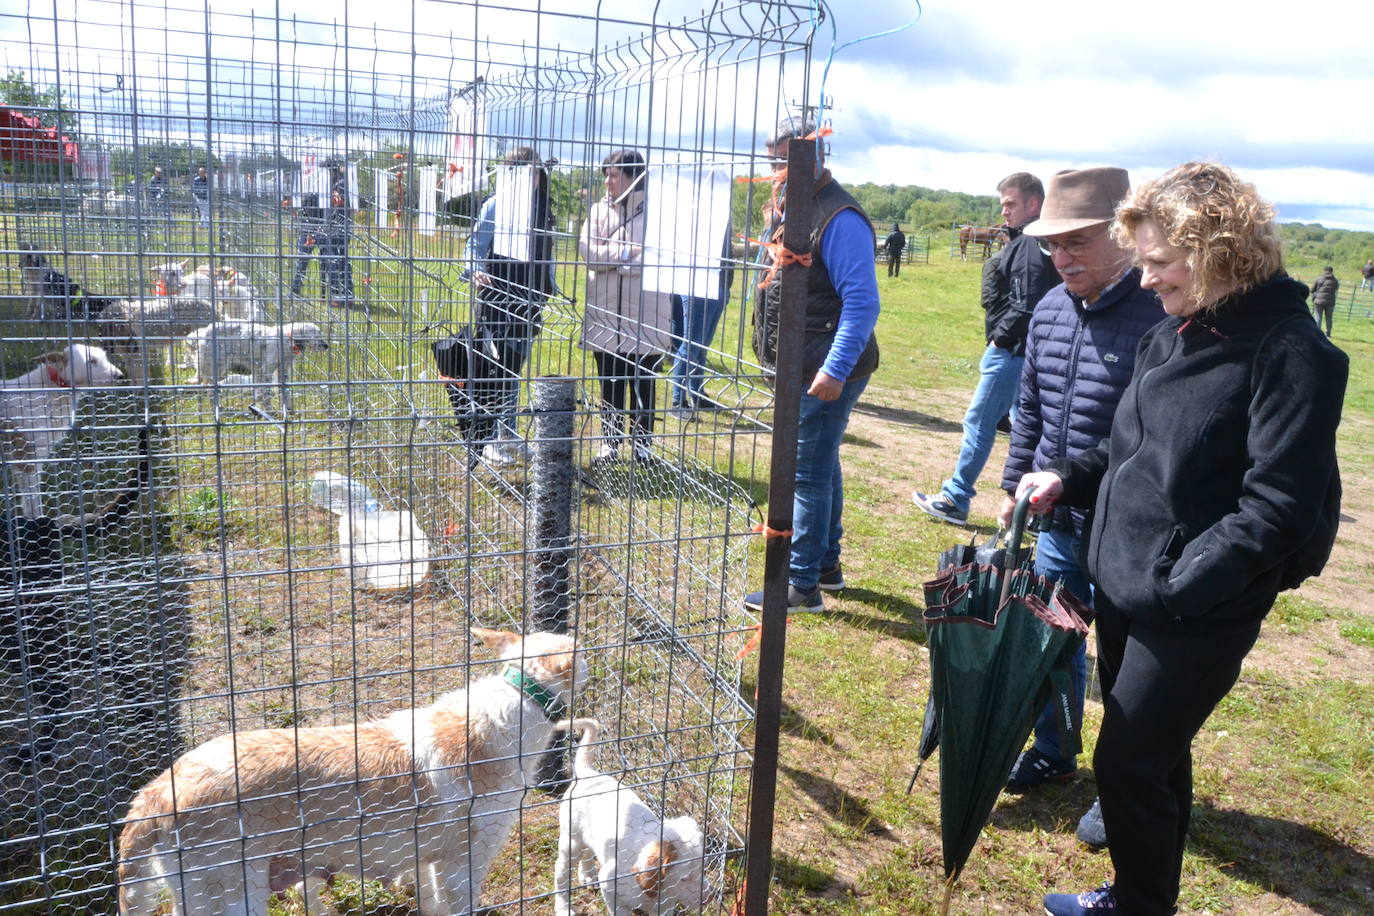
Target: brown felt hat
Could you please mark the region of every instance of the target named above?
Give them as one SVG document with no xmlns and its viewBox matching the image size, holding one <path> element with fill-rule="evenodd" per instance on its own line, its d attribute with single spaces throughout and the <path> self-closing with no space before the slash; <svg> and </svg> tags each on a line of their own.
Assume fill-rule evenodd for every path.
<svg viewBox="0 0 1374 916">
<path fill-rule="evenodd" d="M 1113 167 L 1098 167 L 1085 169 L 1061 171 L 1052 176 L 1039 218 L 1022 228 L 1024 235 L 1044 237 L 1070 232 L 1110 222 L 1114 217 L 1115 208 L 1129 191 L 1129 177 L 1126 170 Z"/>
</svg>

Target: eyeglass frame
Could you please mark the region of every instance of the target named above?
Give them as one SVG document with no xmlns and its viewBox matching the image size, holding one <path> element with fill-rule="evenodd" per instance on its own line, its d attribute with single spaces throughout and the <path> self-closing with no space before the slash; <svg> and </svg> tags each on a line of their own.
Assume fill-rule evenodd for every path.
<svg viewBox="0 0 1374 916">
<path fill-rule="evenodd" d="M 1039 239 L 1037 244 L 1041 253 L 1048 257 L 1053 257 L 1057 250 L 1062 250 L 1068 255 L 1073 258 L 1081 257 L 1094 244 L 1109 232 L 1110 227 L 1104 227 L 1101 233 L 1096 234 L 1087 240 L 1065 244 L 1046 238 Z"/>
</svg>

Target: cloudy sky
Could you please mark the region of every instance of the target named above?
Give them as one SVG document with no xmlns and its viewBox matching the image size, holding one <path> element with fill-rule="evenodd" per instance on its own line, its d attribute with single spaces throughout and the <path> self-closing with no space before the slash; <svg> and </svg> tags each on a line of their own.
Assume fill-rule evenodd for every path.
<svg viewBox="0 0 1374 916">
<path fill-rule="evenodd" d="M 832 168 L 843 181 L 915 184 L 985 194 L 1010 171 L 1028 170 L 1044 176 L 1067 167 L 1108 164 L 1126 167 L 1140 181 L 1190 158 L 1210 157 L 1235 167 L 1280 207 L 1281 218 L 1374 231 L 1374 5 L 1366 0 L 1315 0 L 1289 5 L 1220 0 L 1154 0 L 1146 4 L 1101 0 L 925 0 L 919 21 L 907 31 L 844 48 L 835 57 L 823 89 L 833 103 Z M 228 2 L 211 7 L 214 60 L 254 60 L 245 73 L 314 67 L 327 76 L 328 92 L 406 94 L 384 76 L 405 73 L 460 84 L 483 71 L 476 62 L 494 60 L 540 68 L 553 46 L 583 52 L 645 31 L 644 21 L 680 22 L 707 8 L 733 7 L 735 0 L 505 0 L 481 3 L 387 0 L 279 0 L 266 12 Z M 66 85 L 98 87 L 105 103 L 114 72 L 141 72 L 143 90 L 171 99 L 177 68 L 113 63 L 135 45 L 144 54 L 205 55 L 207 14 L 201 0 L 167 0 L 120 9 L 118 20 L 100 16 L 90 2 L 55 0 L 30 16 L 0 1 L 0 63 L 41 73 L 52 68 L 52 45 L 62 48 Z M 740 151 L 757 148 L 760 128 L 782 102 L 800 99 L 801 67 L 787 63 L 784 88 L 741 70 L 741 86 L 713 85 L 715 99 L 702 108 L 717 125 L 710 144 Z M 915 0 L 829 0 L 840 43 L 908 23 L 917 12 Z M 653 105 L 660 137 L 697 104 L 695 76 L 689 71 Z M 645 127 L 625 114 L 603 117 L 596 143 L 642 141 Z M 542 102 L 552 123 L 527 126 L 538 136 L 583 135 L 578 117 Z M 254 76 L 216 87 L 220 97 L 273 91 L 271 76 Z M 809 83 L 814 98 L 830 43 L 830 22 L 817 35 Z M 626 111 L 645 104 L 647 95 L 624 93 L 616 101 Z M 601 151 L 574 146 L 552 151 L 566 160 Z M 188 78 L 193 96 L 210 94 Z"/>
<path fill-rule="evenodd" d="M 1257 4 L 1235 0 L 1161 0 L 1131 4 L 1097 0 L 925 0 L 920 20 L 911 30 L 844 49 L 836 56 L 824 90 L 834 101 L 833 169 L 844 180 L 931 186 L 987 194 L 1004 174 L 1023 169 L 1045 176 L 1062 168 L 1107 164 L 1127 167 L 1138 181 L 1193 157 L 1216 159 L 1237 169 L 1280 207 L 1280 218 L 1374 231 L 1374 6 L 1365 2 L 1313 0 L 1299 4 Z M 912 0 L 868 0 L 836 5 L 840 41 L 884 30 L 912 18 Z"/>
</svg>

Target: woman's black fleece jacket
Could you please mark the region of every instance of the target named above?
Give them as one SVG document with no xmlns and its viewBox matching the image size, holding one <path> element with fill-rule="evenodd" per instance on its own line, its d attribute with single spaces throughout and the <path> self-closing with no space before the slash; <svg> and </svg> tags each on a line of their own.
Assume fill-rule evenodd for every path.
<svg viewBox="0 0 1374 916">
<path fill-rule="evenodd" d="M 1305 307 L 1306 287 L 1281 273 L 1256 288 L 1224 300 L 1214 311 L 1188 319 L 1170 316 L 1142 337 L 1134 374 L 1115 415 L 1110 436 L 1095 449 L 1047 466 L 1064 480 L 1063 505 L 1095 508 L 1084 549 L 1087 574 L 1113 605 L 1133 620 L 1156 629 L 1198 633 L 1260 622 L 1279 592 L 1320 571 L 1330 553 L 1339 514 L 1340 486 L 1335 444 L 1348 372 L 1348 358 L 1319 332 Z"/>
</svg>

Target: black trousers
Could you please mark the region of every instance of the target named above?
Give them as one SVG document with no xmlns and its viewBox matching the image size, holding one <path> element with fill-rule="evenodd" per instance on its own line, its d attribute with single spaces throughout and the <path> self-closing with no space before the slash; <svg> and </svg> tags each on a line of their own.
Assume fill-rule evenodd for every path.
<svg viewBox="0 0 1374 916">
<path fill-rule="evenodd" d="M 888 277 L 898 276 L 900 272 L 901 256 L 901 252 L 888 254 Z"/>
<path fill-rule="evenodd" d="M 1095 596 L 1099 672 L 1104 700 L 1104 716 L 1093 761 L 1115 875 L 1113 886 L 1121 916 L 1168 916 L 1175 913 L 1184 849 L 1193 798 L 1191 742 L 1214 708 L 1236 683 L 1243 660 L 1259 635 L 1259 622 L 1205 634 L 1161 632 L 1142 626 L 1123 615 L 1100 590 Z M 1256 608 L 1255 619 L 1267 608 Z"/>
<path fill-rule="evenodd" d="M 594 351 L 601 386 L 603 431 L 608 440 L 613 443 L 622 438 L 627 424 L 635 437 L 651 435 L 654 429 L 655 393 L 659 367 L 663 358 L 661 354 L 638 355 L 609 353 Z"/>
</svg>

